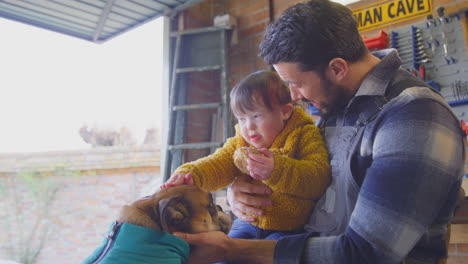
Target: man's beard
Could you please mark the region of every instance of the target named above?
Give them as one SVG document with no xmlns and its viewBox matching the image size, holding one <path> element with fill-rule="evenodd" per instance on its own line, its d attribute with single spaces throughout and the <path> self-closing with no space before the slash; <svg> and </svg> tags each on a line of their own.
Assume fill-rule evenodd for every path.
<svg viewBox="0 0 468 264">
<path fill-rule="evenodd" d="M 345 87 L 341 86 L 334 85 L 327 77 L 323 76 L 321 83 L 321 90 L 328 93 L 326 98 L 329 99 L 327 102 L 316 103 L 321 107 L 317 107 L 322 116 L 329 115 L 343 111 L 347 105 L 350 99 L 351 99 L 346 92 Z M 310 100 L 304 99 L 302 100 L 308 103 L 308 104 L 312 104 Z"/>
</svg>

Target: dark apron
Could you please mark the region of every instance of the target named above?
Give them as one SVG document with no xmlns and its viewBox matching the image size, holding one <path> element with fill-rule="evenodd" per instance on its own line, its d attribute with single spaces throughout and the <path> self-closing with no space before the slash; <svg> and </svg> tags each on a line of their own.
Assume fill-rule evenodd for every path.
<svg viewBox="0 0 468 264">
<path fill-rule="evenodd" d="M 363 123 L 359 121 L 353 126 L 338 126 L 342 121 L 337 119 L 337 126 L 325 127 L 323 132 L 331 160 L 332 174 L 332 181 L 326 192 L 318 202 L 305 228 L 307 231 L 318 232 L 323 236 L 337 235 L 343 233 L 348 225 L 353 210 L 356 203 L 360 188 L 352 176 L 350 165 L 350 160 L 353 154 L 360 145 L 361 140 L 365 127 L 368 122 Z"/>
<path fill-rule="evenodd" d="M 306 231 L 317 232 L 322 236 L 330 236 L 343 234 L 347 227 L 358 198 L 360 187 L 353 176 L 351 169 L 352 160 L 354 155 L 359 155 L 362 138 L 367 125 L 375 119 L 389 101 L 397 96 L 404 90 L 408 88 L 417 86 L 430 88 L 426 83 L 411 76 L 406 72 L 399 70 L 395 75 L 393 80 L 398 80 L 385 87 L 384 95 L 376 96 L 364 96 L 354 98 L 348 107 L 357 107 L 360 109 L 354 111 L 359 114 L 356 122 L 352 123 L 348 121 L 349 125 L 344 125 L 342 114 L 337 115 L 336 120 L 321 120 L 319 126 L 326 142 L 329 153 L 332 170 L 332 178 L 331 183 L 327 190 L 317 203 L 305 228 Z M 332 121 L 332 125 L 326 123 Z M 439 100 L 443 100 L 441 96 Z"/>
</svg>

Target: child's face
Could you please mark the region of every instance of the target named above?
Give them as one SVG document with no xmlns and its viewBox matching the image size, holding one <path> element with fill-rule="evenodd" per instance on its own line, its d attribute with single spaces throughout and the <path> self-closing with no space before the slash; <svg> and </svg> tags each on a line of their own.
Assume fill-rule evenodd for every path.
<svg viewBox="0 0 468 264">
<path fill-rule="evenodd" d="M 253 111 L 249 111 L 245 113 L 241 113 L 235 114 L 239 124 L 241 136 L 250 144 L 257 148 L 269 148 L 272 144 L 279 133 L 281 132 L 285 125 L 287 119 L 288 120 L 292 112 L 293 106 L 290 104 L 274 106 L 272 111 L 265 107 L 263 103 L 258 103 L 258 105 Z"/>
</svg>

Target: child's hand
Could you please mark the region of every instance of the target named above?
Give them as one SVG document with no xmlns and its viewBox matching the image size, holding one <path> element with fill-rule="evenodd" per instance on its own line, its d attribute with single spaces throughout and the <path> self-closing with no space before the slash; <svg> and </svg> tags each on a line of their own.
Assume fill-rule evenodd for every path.
<svg viewBox="0 0 468 264">
<path fill-rule="evenodd" d="M 248 165 L 247 168 L 249 171 L 252 178 L 259 180 L 266 180 L 271 177 L 272 172 L 274 167 L 274 160 L 273 153 L 266 148 L 261 148 L 263 149 L 258 149 L 264 156 L 261 155 L 249 154 L 249 158 L 247 162 Z"/>
<path fill-rule="evenodd" d="M 186 185 L 194 185 L 193 179 L 191 173 L 184 174 L 182 173 L 177 173 L 179 174 L 174 174 L 163 184 L 159 187 L 162 189 L 170 187 L 172 187 L 185 184 Z"/>
</svg>

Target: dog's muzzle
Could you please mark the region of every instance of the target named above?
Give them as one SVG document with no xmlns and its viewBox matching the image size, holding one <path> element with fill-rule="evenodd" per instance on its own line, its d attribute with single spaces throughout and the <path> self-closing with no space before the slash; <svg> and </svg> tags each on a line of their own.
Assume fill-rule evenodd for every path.
<svg viewBox="0 0 468 264">
<path fill-rule="evenodd" d="M 225 233 L 226 234 L 228 234 L 230 230 L 232 225 L 233 219 L 232 215 L 224 212 L 221 207 L 222 206 L 217 205 L 216 206 L 218 210 L 218 218 L 220 222 L 220 225 L 221 231 Z"/>
</svg>

